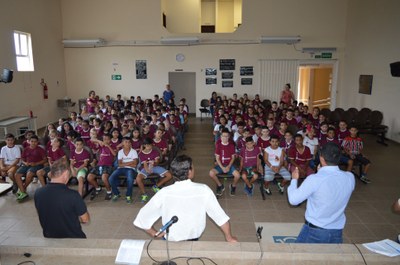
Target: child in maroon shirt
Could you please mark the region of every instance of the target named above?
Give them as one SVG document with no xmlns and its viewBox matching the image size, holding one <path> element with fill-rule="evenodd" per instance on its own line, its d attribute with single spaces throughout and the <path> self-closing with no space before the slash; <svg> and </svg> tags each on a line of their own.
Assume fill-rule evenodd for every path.
<svg viewBox="0 0 400 265">
<path fill-rule="evenodd" d="M 210 170 L 209 175 L 214 181 L 217 185 L 216 195 L 221 197 L 225 189 L 224 185 L 220 182 L 218 178 L 218 174 L 224 174 L 233 175 L 234 179 L 232 184 L 230 186 L 230 195 L 233 196 L 235 195 L 236 185 L 240 178 L 240 174 L 238 170 L 233 166 L 234 161 L 236 157 L 235 150 L 235 146 L 233 142 L 229 141 L 230 133 L 226 128 L 222 130 L 221 137 L 221 142 L 217 142 L 215 152 L 216 163 L 215 167 Z"/>
<path fill-rule="evenodd" d="M 91 185 L 95 187 L 91 195 L 90 199 L 92 200 L 100 193 L 101 189 L 97 182 L 96 178 L 100 176 L 102 179 L 107 191 L 105 198 L 105 200 L 111 200 L 112 194 L 111 187 L 109 183 L 108 178 L 112 171 L 113 164 L 116 153 L 115 152 L 110 145 L 111 141 L 111 134 L 103 134 L 103 141 L 96 140 L 100 147 L 100 153 L 99 160 L 97 164 L 90 172 L 88 176 L 88 181 Z"/>
<path fill-rule="evenodd" d="M 23 150 L 21 157 L 22 162 L 22 166 L 16 171 L 15 179 L 19 189 L 19 192 L 17 192 L 17 201 L 21 202 L 27 198 L 28 198 L 28 194 L 26 193 L 26 189 L 32 181 L 38 170 L 42 169 L 47 160 L 46 158 L 46 154 L 45 150 L 38 145 L 39 141 L 37 135 L 31 135 L 29 142 L 29 146 Z M 26 176 L 25 183 L 23 183 L 22 178 L 25 174 Z"/>
<path fill-rule="evenodd" d="M 137 176 L 136 181 L 141 193 L 141 199 L 142 203 L 147 202 L 149 196 L 146 194 L 143 181 L 151 174 L 157 174 L 162 178 L 152 188 L 155 193 L 159 191 L 161 186 L 162 186 L 170 180 L 172 179 L 172 175 L 169 171 L 162 167 L 158 165 L 160 161 L 160 153 L 155 149 L 153 149 L 153 142 L 151 138 L 146 138 L 143 142 L 143 149 L 138 155 L 140 163 L 139 172 Z"/>
</svg>

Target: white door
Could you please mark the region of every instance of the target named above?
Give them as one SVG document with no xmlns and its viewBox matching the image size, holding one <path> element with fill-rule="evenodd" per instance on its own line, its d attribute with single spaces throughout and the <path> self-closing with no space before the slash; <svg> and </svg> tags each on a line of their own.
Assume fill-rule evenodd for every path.
<svg viewBox="0 0 400 265">
<path fill-rule="evenodd" d="M 171 88 L 174 92 L 175 96 L 175 104 L 178 104 L 181 98 L 185 98 L 187 104 L 189 108 L 189 113 L 196 113 L 196 76 L 195 72 L 169 72 L 169 83 Z"/>
</svg>

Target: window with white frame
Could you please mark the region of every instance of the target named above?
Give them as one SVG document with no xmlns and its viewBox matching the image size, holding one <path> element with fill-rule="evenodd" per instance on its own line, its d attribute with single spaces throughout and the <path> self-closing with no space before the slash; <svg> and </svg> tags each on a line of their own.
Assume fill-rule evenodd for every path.
<svg viewBox="0 0 400 265">
<path fill-rule="evenodd" d="M 18 71 L 34 71 L 34 67 L 32 49 L 31 34 L 23 32 L 18 31 L 14 31 L 14 43 L 16 56 L 17 68 Z"/>
</svg>

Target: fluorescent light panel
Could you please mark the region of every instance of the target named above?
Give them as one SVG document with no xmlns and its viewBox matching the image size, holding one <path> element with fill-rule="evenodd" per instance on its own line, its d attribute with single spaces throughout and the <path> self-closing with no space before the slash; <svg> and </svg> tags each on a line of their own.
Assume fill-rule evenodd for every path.
<svg viewBox="0 0 400 265">
<path fill-rule="evenodd" d="M 200 41 L 201 40 L 197 37 L 164 37 L 166 38 L 161 38 L 161 41 L 160 39 L 161 44 L 170 45 L 183 45 L 198 44 Z"/>
<path fill-rule="evenodd" d="M 337 48 L 333 47 L 311 47 L 307 48 L 303 48 L 302 51 L 304 53 L 309 53 L 314 54 L 312 53 L 327 52 L 336 52 L 337 50 Z"/>
<path fill-rule="evenodd" d="M 293 44 L 297 43 L 301 41 L 301 36 L 261 36 L 260 41 L 261 43 L 278 44 Z"/>
<path fill-rule="evenodd" d="M 93 47 L 102 46 L 105 44 L 105 40 L 100 38 L 98 39 L 66 39 L 61 42 L 64 44 L 64 47 Z"/>
</svg>

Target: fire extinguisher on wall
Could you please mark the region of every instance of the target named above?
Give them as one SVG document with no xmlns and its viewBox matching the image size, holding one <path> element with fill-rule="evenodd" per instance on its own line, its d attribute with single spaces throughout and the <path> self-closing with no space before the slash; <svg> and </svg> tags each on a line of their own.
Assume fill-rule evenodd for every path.
<svg viewBox="0 0 400 265">
<path fill-rule="evenodd" d="M 48 99 L 48 88 L 46 83 L 45 83 L 43 78 L 42 77 L 41 81 L 40 85 L 41 84 L 43 88 L 43 97 L 44 99 Z"/>
</svg>

